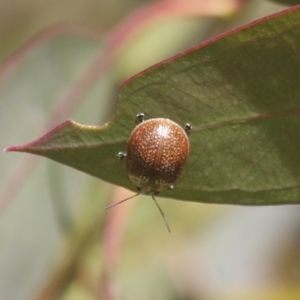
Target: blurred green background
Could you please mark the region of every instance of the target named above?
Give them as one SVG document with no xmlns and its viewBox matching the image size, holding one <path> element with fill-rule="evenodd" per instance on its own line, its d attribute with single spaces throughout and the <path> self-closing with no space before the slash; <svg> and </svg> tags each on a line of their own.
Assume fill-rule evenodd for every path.
<svg viewBox="0 0 300 300">
<path fill-rule="evenodd" d="M 1 191 L 0 198 L 0 299 L 218 299 L 300 299 L 300 210 L 298 206 L 258 207 L 240 207 L 191 203 L 158 199 L 168 219 L 172 232 L 168 234 L 160 215 L 150 198 L 141 196 L 109 211 L 103 210 L 109 203 L 128 197 L 131 193 L 54 162 L 19 153 L 2 153 L 0 160 Z M 155 12 L 146 27 L 142 19 L 133 24 L 132 31 L 139 29 L 131 38 L 119 38 L 114 45 L 114 56 L 109 58 L 106 47 L 114 28 L 122 28 L 125 20 L 133 20 L 132 14 L 138 10 L 148 12 L 160 2 L 135 0 L 37 1 L 1 0 L 0 5 L 0 63 L 0 145 L 2 149 L 9 145 L 32 141 L 63 121 L 70 118 L 82 124 L 102 125 L 114 115 L 117 103 L 118 85 L 125 79 L 151 65 L 220 33 L 285 8 L 281 5 L 261 0 L 241 2 L 232 8 L 231 14 L 218 17 L 201 15 L 190 17 L 170 16 L 155 20 Z M 96 63 L 107 59 L 109 65 L 105 69 Z M 223 6 L 228 0 L 220 0 Z"/>
</svg>

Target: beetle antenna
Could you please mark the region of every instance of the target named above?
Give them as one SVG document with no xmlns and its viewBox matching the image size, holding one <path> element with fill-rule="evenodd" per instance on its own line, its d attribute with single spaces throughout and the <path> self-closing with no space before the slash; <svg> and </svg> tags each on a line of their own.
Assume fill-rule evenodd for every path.
<svg viewBox="0 0 300 300">
<path fill-rule="evenodd" d="M 152 199 L 153 199 L 160 212 L 162 216 L 168 231 L 169 231 L 170 234 L 171 231 L 166 218 L 162 210 L 158 204 L 154 196 L 155 195 L 152 195 Z"/>
<path fill-rule="evenodd" d="M 113 204 L 106 207 L 105 208 L 105 209 L 109 209 L 124 202 L 133 198 L 139 195 L 139 193 L 138 193 L 134 194 L 134 195 L 122 200 L 118 202 Z"/>
</svg>

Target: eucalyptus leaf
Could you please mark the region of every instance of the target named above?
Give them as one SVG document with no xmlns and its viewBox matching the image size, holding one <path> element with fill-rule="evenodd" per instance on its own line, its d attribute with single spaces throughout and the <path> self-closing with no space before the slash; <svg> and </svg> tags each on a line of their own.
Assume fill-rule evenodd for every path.
<svg viewBox="0 0 300 300">
<path fill-rule="evenodd" d="M 173 191 L 162 191 L 160 196 L 192 201 L 256 205 L 300 203 L 300 157 L 299 153 L 300 137 L 300 8 L 297 6 L 229 32 L 158 64 L 140 73 L 123 83 L 120 90 L 117 112 L 113 120 L 101 127 L 84 126 L 71 121 L 65 122 L 41 138 L 27 145 L 8 147 L 6 151 L 22 151 L 44 156 L 110 182 L 135 190 L 135 186 L 128 179 L 124 161 L 119 159 L 117 155 L 118 151 L 126 151 L 126 142 L 136 122 L 135 117 L 137 113 L 142 112 L 149 118 L 163 117 L 171 119 L 182 126 L 188 121 L 194 126 L 190 136 L 191 149 L 186 165 Z"/>
<path fill-rule="evenodd" d="M 273 2 L 280 3 L 284 5 L 295 5 L 300 4 L 300 1 L 298 0 L 272 0 Z"/>
</svg>

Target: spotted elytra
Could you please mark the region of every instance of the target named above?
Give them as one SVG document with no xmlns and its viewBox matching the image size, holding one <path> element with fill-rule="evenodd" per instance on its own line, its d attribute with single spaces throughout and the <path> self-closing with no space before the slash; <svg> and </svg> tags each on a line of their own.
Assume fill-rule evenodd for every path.
<svg viewBox="0 0 300 300">
<path fill-rule="evenodd" d="M 158 194 L 161 190 L 168 189 L 173 189 L 173 185 L 178 178 L 185 164 L 189 151 L 189 139 L 186 132 L 192 129 L 191 124 L 186 124 L 184 129 L 174 122 L 165 118 L 154 118 L 145 121 L 143 112 L 136 115 L 140 122 L 132 131 L 127 144 L 127 153 L 119 152 L 118 155 L 121 159 L 126 159 L 126 163 L 129 179 L 136 185 L 138 193 L 106 208 L 110 208 L 139 195 L 140 193 L 144 194 L 151 195 L 161 214 L 164 220 L 169 232 L 171 232 L 165 217 L 154 196 Z"/>
</svg>

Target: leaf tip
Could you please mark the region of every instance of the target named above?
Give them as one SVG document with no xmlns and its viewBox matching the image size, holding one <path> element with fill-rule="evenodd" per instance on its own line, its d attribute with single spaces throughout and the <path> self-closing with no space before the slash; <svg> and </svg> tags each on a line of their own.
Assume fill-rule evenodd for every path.
<svg viewBox="0 0 300 300">
<path fill-rule="evenodd" d="M 3 149 L 3 151 L 4 153 L 9 152 L 22 152 L 23 150 L 23 146 L 9 146 Z"/>
</svg>

